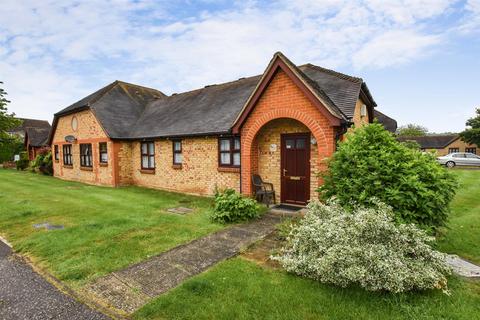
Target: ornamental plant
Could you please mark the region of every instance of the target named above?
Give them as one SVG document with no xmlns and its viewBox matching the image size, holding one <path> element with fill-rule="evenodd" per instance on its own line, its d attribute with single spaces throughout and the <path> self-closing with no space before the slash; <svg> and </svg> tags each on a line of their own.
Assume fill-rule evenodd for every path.
<svg viewBox="0 0 480 320">
<path fill-rule="evenodd" d="M 415 223 L 426 229 L 432 229 L 445 224 L 449 213 L 449 205 L 454 196 L 457 183 L 453 174 L 437 163 L 434 155 L 420 152 L 407 147 L 398 142 L 392 134 L 387 131 L 378 122 L 355 129 L 347 135 L 345 141 L 340 143 L 337 150 L 328 163 L 328 170 L 323 174 L 324 184 L 319 189 L 321 199 L 326 200 L 334 196 L 342 206 L 350 210 L 353 203 L 369 206 L 373 205 L 372 199 L 376 198 L 392 207 L 398 222 Z"/>
<path fill-rule="evenodd" d="M 253 199 L 245 197 L 231 189 L 226 189 L 225 191 L 216 193 L 215 198 L 214 210 L 211 215 L 211 219 L 216 222 L 225 223 L 229 223 L 251 219 L 259 217 L 262 213 L 260 205 Z"/>
<path fill-rule="evenodd" d="M 279 261 L 286 270 L 301 276 L 342 287 L 357 285 L 369 291 L 386 291 L 395 293 L 413 290 L 440 289 L 447 293 L 447 276 L 451 271 L 446 262 L 445 254 L 433 250 L 431 246 L 434 239 L 414 224 L 396 224 L 392 208 L 374 199 L 375 206 L 368 208 L 355 206 L 351 212 L 347 212 L 336 202 L 321 203 L 317 201 L 309 204 L 305 217 L 292 227 L 285 246 L 273 259 Z"/>
</svg>

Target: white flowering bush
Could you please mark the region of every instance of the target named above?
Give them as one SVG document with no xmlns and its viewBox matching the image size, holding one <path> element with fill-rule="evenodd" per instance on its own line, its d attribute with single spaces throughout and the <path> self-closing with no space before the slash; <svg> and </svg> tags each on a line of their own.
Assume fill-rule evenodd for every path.
<svg viewBox="0 0 480 320">
<path fill-rule="evenodd" d="M 377 202 L 373 208 L 355 207 L 352 212 L 347 212 L 337 203 L 331 201 L 326 204 L 315 202 L 310 203 L 307 214 L 297 225 L 293 226 L 284 248 L 273 259 L 279 261 L 287 271 L 325 283 L 329 283 L 343 287 L 356 284 L 368 290 L 377 291 L 401 292 L 418 289 L 440 289 L 447 293 L 447 276 L 451 271 L 445 260 L 445 255 L 433 249 L 430 245 L 434 239 L 413 224 L 396 224 L 392 209 L 384 204 Z"/>
</svg>

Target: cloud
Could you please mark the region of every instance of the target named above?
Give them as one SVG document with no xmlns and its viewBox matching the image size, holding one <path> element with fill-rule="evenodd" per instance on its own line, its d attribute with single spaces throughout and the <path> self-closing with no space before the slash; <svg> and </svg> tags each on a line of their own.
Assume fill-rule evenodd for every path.
<svg viewBox="0 0 480 320">
<path fill-rule="evenodd" d="M 464 34 L 480 34 L 480 0 L 468 0 L 465 6 L 465 11 L 466 13 L 462 20 L 462 22 L 458 28 L 459 31 Z"/>
<path fill-rule="evenodd" d="M 442 40 L 441 36 L 433 35 L 424 35 L 412 30 L 393 30 L 384 33 L 368 41 L 355 56 L 353 59 L 353 63 L 357 68 L 374 67 L 380 68 L 395 65 L 400 65 L 405 64 L 413 60 L 429 54 L 429 50 Z"/>
<path fill-rule="evenodd" d="M 50 118 L 53 113 L 115 79 L 120 79 L 157 88 L 169 94 L 262 72 L 275 51 L 281 50 L 296 63 L 311 62 L 329 67 L 382 68 L 408 63 L 431 53 L 447 39 L 428 28 L 429 24 L 450 10 L 455 2 L 443 0 L 407 0 L 397 1 L 363 0 L 350 1 L 344 0 L 279 0 L 265 3 L 254 1 L 234 1 L 173 2 L 148 0 L 67 1 L 59 0 L 29 1 L 3 0 L 0 9 L 2 20 L 0 27 L 0 76 L 8 90 L 12 109 L 21 115 Z M 466 9 L 470 15 L 478 11 L 477 1 L 470 0 Z M 464 29 L 474 28 L 465 24 Z"/>
</svg>

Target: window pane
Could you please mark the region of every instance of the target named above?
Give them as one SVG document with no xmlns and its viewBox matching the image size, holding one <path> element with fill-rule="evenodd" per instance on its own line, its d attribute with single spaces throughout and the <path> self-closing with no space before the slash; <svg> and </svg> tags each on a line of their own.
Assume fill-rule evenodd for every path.
<svg viewBox="0 0 480 320">
<path fill-rule="evenodd" d="M 228 139 L 221 139 L 220 142 L 220 150 L 223 151 L 229 151 L 230 149 L 230 140 Z"/>
<path fill-rule="evenodd" d="M 233 154 L 233 165 L 238 166 L 240 165 L 240 153 L 237 152 Z"/>
<path fill-rule="evenodd" d="M 142 167 L 144 168 L 148 168 L 148 156 L 142 156 Z"/>
<path fill-rule="evenodd" d="M 181 164 L 183 159 L 182 158 L 182 154 L 180 153 L 175 153 L 174 156 L 174 163 L 179 164 Z"/>
<path fill-rule="evenodd" d="M 181 149 L 181 142 L 179 141 L 175 141 L 174 144 L 174 150 L 176 151 L 180 151 Z"/>
<path fill-rule="evenodd" d="M 149 148 L 149 154 L 152 155 L 154 154 L 154 143 L 150 143 L 148 144 Z"/>
<path fill-rule="evenodd" d="M 141 146 L 141 152 L 142 154 L 146 154 L 147 152 L 147 143 L 142 143 Z"/>
<path fill-rule="evenodd" d="M 100 143 L 100 152 L 107 152 L 107 144 L 105 143 Z"/>
<path fill-rule="evenodd" d="M 293 149 L 295 146 L 295 141 L 292 139 L 287 139 L 286 142 L 286 149 Z"/>
<path fill-rule="evenodd" d="M 108 162 L 108 154 L 106 153 L 101 153 L 100 158 L 101 156 L 101 162 Z"/>
<path fill-rule="evenodd" d="M 296 148 L 299 149 L 304 149 L 305 147 L 305 139 L 297 139 L 296 144 Z"/>
<path fill-rule="evenodd" d="M 150 164 L 149 168 L 154 168 L 155 166 L 155 160 L 153 155 L 151 156 L 149 156 L 149 163 L 150 161 L 149 166 Z"/>
<path fill-rule="evenodd" d="M 230 162 L 231 164 L 230 153 L 221 153 L 221 164 L 230 164 Z"/>
<path fill-rule="evenodd" d="M 234 138 L 234 149 L 239 150 L 240 148 L 240 138 Z"/>
</svg>

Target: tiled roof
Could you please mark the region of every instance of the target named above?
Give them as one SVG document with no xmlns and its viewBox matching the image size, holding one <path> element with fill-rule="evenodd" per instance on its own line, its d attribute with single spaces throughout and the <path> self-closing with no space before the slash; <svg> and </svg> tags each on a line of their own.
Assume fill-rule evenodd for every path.
<svg viewBox="0 0 480 320">
<path fill-rule="evenodd" d="M 50 126 L 49 128 L 39 128 L 30 127 L 26 128 L 26 137 L 27 135 L 29 141 L 29 145 L 35 147 L 40 147 L 48 145 L 48 139 L 50 130 Z"/>
<path fill-rule="evenodd" d="M 421 148 L 426 149 L 442 149 L 446 147 L 454 141 L 460 137 L 455 134 L 453 135 L 439 135 L 417 136 L 411 136 L 399 137 L 398 140 L 403 142 L 404 141 L 415 141 L 419 144 Z"/>
<path fill-rule="evenodd" d="M 159 91 L 117 81 L 97 91 L 55 114 L 54 127 L 56 119 L 60 116 L 88 108 L 92 110 L 109 136 L 115 139 L 133 139 L 180 136 L 229 133 L 239 114 L 261 78 L 260 75 L 221 84 L 207 86 L 203 88 L 187 92 L 166 96 Z M 375 103 L 362 79 L 342 74 L 331 70 L 308 64 L 297 67 L 292 64 L 291 66 L 295 71 L 315 92 L 326 104 L 330 111 L 348 120 L 353 117 L 356 102 L 362 90 L 367 99 L 366 103 L 375 107 Z"/>
<path fill-rule="evenodd" d="M 397 130 L 397 121 L 384 114 L 377 110 L 374 110 L 374 118 L 375 118 L 383 125 L 385 129 L 393 133 Z"/>
</svg>

